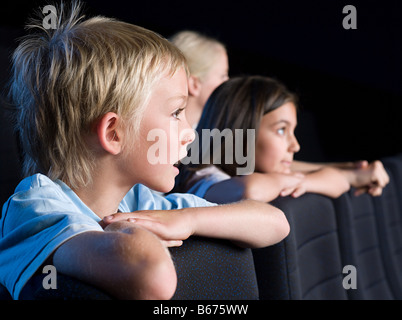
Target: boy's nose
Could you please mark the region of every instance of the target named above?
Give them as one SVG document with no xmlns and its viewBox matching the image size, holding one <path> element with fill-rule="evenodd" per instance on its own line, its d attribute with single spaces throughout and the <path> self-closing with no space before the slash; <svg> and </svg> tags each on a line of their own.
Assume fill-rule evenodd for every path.
<svg viewBox="0 0 402 320">
<path fill-rule="evenodd" d="M 181 135 L 182 138 L 180 139 L 181 143 L 183 146 L 188 144 L 195 140 L 195 130 L 193 129 L 189 126 L 189 127 L 182 130 Z"/>
<path fill-rule="evenodd" d="M 186 117 L 184 116 L 184 127 L 180 134 L 180 137 L 182 137 L 180 140 L 182 145 L 186 145 L 194 141 L 195 137 L 195 131 L 190 125 Z M 184 110 L 184 115 L 185 115 L 185 111 Z"/>
</svg>

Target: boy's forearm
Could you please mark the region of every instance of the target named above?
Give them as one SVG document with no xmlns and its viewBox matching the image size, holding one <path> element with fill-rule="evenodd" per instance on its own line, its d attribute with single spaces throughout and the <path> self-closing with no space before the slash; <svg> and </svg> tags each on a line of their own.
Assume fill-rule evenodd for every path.
<svg viewBox="0 0 402 320">
<path fill-rule="evenodd" d="M 262 247 L 274 244 L 286 237 L 289 231 L 289 225 L 283 212 L 269 204 L 263 202 L 251 200 L 246 200 L 239 202 L 225 205 L 202 207 L 192 207 L 167 211 L 161 210 L 138 211 L 129 213 L 117 213 L 103 219 L 107 224 L 113 221 L 125 220 L 137 225 L 144 227 L 158 236 L 163 240 L 184 240 L 193 235 L 231 240 L 247 247 Z"/>
<path fill-rule="evenodd" d="M 342 169 L 339 169 L 331 167 L 327 167 L 320 170 L 311 173 L 307 175 L 305 179 L 306 187 L 306 192 L 315 193 L 321 194 L 329 197 L 336 198 L 346 192 L 350 189 L 350 184 L 347 177 L 344 173 Z"/>
<path fill-rule="evenodd" d="M 194 234 L 201 236 L 226 239 L 233 241 L 242 246 L 249 247 L 262 247 L 272 245 L 280 241 L 287 236 L 289 229 L 289 225 L 282 211 L 268 204 L 257 201 L 249 200 L 244 201 L 233 204 L 204 208 L 191 208 L 187 209 L 187 214 L 191 215 L 193 226 Z"/>
<path fill-rule="evenodd" d="M 291 169 L 294 172 L 308 172 L 315 171 L 320 169 L 325 165 L 321 163 L 306 162 L 302 161 L 295 160 L 292 162 Z"/>
<path fill-rule="evenodd" d="M 295 160 L 292 163 L 292 168 L 291 166 L 292 171 L 297 172 L 311 172 L 319 170 L 325 167 L 333 167 L 343 169 L 351 169 L 355 168 L 357 164 L 354 162 L 337 162 L 323 163 L 307 162 Z"/>
</svg>

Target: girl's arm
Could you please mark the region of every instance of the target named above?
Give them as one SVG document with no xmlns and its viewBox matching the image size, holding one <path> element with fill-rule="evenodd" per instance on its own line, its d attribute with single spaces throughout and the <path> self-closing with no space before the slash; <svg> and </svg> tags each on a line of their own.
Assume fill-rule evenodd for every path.
<svg viewBox="0 0 402 320">
<path fill-rule="evenodd" d="M 277 198 L 283 190 L 293 190 L 300 184 L 303 179 L 304 175 L 299 173 L 288 174 L 274 173 L 253 173 L 249 175 L 234 177 L 217 183 L 210 187 L 205 194 L 204 197 L 208 201 L 216 203 L 228 203 L 235 202 L 242 199 L 250 199 L 265 202 L 269 202 Z"/>
<path fill-rule="evenodd" d="M 241 202 L 231 204 L 208 207 L 188 208 L 173 210 L 138 211 L 130 213 L 117 213 L 111 216 L 105 217 L 103 221 L 107 224 L 120 220 L 126 220 L 143 227 L 158 235 L 163 241 L 173 242 L 187 239 L 189 236 L 193 235 L 231 240 L 241 246 L 254 248 L 272 245 L 284 239 L 289 234 L 289 225 L 285 216 L 282 211 L 268 204 L 262 202 L 250 200 L 246 200 Z"/>
</svg>

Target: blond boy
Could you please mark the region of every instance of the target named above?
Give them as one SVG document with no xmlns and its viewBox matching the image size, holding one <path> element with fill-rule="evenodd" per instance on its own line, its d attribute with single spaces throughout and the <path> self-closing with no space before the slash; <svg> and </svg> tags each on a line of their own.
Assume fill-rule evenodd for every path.
<svg viewBox="0 0 402 320">
<path fill-rule="evenodd" d="M 179 245 L 191 235 L 229 239 L 243 246 L 260 247 L 273 244 L 283 239 L 289 232 L 289 226 L 282 212 L 268 204 L 252 201 L 247 201 L 226 206 L 217 206 L 193 195 L 175 194 L 164 197 L 155 194 L 148 188 L 167 193 L 173 186 L 178 170 L 173 164 L 186 155 L 186 145 L 195 138 L 184 115 L 187 98 L 187 70 L 184 57 L 178 49 L 157 34 L 143 28 L 115 20 L 99 17 L 84 20 L 79 17 L 79 5 L 73 5 L 70 14 L 58 7 L 59 21 L 55 30 L 42 29 L 24 39 L 14 53 L 11 93 L 16 109 L 16 118 L 24 153 L 24 172 L 26 177 L 3 207 L 0 223 L 0 282 L 8 288 L 14 299 L 18 299 L 21 291 L 28 280 L 46 264 L 54 265 L 56 270 L 101 288 L 116 298 L 127 299 L 170 299 L 175 291 L 177 278 L 174 266 L 166 247 Z M 167 135 L 168 150 L 178 150 L 169 156 L 170 162 L 151 164 L 145 155 L 153 142 L 148 139 L 148 132 L 156 128 L 164 130 Z M 173 124 L 178 128 L 177 133 L 169 130 Z"/>
</svg>

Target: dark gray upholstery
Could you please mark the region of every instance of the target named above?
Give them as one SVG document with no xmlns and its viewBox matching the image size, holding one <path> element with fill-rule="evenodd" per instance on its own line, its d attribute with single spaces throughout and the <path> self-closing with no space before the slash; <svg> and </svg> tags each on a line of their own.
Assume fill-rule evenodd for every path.
<svg viewBox="0 0 402 320">
<path fill-rule="evenodd" d="M 347 299 L 346 293 L 342 286 L 342 265 L 334 206 L 328 198 L 313 194 L 307 194 L 297 199 L 283 198 L 276 199 L 272 204 L 283 210 L 289 220 L 291 231 L 288 237 L 278 245 L 262 249 L 254 250 L 254 255 L 261 299 Z M 276 265 L 280 266 L 280 268 L 273 267 Z"/>
<path fill-rule="evenodd" d="M 255 300 L 259 297 L 253 259 L 251 250 L 238 247 L 227 241 L 197 237 L 193 237 L 183 242 L 183 246 L 170 249 L 176 267 L 178 278 L 178 283 L 176 292 L 173 299 L 199 300 L 233 300 Z"/>
<path fill-rule="evenodd" d="M 357 290 L 348 290 L 349 297 L 353 299 L 392 299 L 393 297 L 386 277 L 382 259 L 382 255 L 378 230 L 378 226 L 376 223 L 376 214 L 373 202 L 373 198 L 367 195 L 356 197 L 346 194 L 334 201 L 338 216 L 339 232 L 341 251 L 344 265 L 352 265 L 356 267 L 357 273 Z"/>
</svg>

